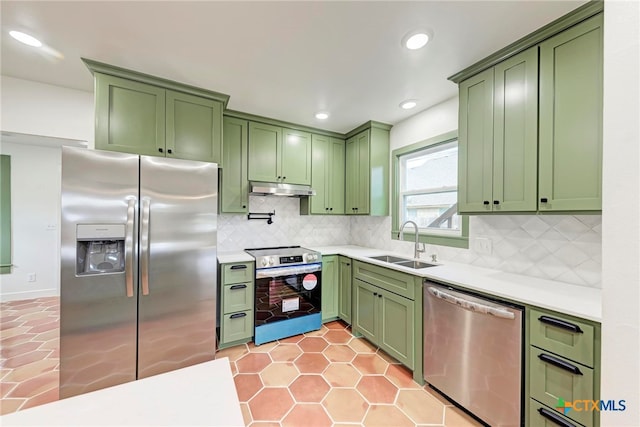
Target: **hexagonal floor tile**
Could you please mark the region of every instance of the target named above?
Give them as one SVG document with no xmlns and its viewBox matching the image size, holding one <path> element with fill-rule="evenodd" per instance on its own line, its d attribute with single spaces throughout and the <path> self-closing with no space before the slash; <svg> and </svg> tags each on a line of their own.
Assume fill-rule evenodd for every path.
<svg viewBox="0 0 640 427">
<path fill-rule="evenodd" d="M 303 334 L 307 337 L 320 337 L 324 335 L 328 330 L 328 329 L 325 325 L 321 325 L 323 326 L 318 330 L 307 332 Z"/>
<path fill-rule="evenodd" d="M 235 362 L 239 373 L 258 373 L 271 363 L 271 359 L 268 354 L 264 353 L 250 353 L 245 355 L 239 359 Z"/>
<path fill-rule="evenodd" d="M 238 397 L 241 402 L 246 402 L 258 392 L 263 386 L 263 384 L 258 374 L 238 374 L 233 378 L 234 380 Z"/>
<path fill-rule="evenodd" d="M 320 337 L 306 337 L 297 344 L 304 352 L 322 352 L 328 345 L 324 338 Z"/>
<path fill-rule="evenodd" d="M 296 335 L 278 340 L 281 344 L 295 344 L 302 340 L 305 336 L 302 334 L 298 335 Z"/>
<path fill-rule="evenodd" d="M 407 415 L 416 423 L 421 424 L 439 424 L 443 422 L 444 418 L 444 410 L 445 406 L 435 398 L 424 390 L 418 389 L 416 390 L 400 390 L 397 397 L 396 406 L 402 410 Z"/>
<path fill-rule="evenodd" d="M 249 350 L 245 344 L 240 345 L 220 350 L 216 353 L 216 359 L 222 358 L 224 357 L 228 357 L 230 361 L 235 361 L 244 355 L 248 353 Z"/>
<path fill-rule="evenodd" d="M 390 405 L 372 405 L 365 418 L 363 424 L 366 427 L 385 427 L 389 426 L 400 427 L 414 427 L 415 425 L 404 413 L 394 406 Z"/>
<path fill-rule="evenodd" d="M 421 389 L 421 386 L 416 383 L 413 379 L 413 375 L 411 371 L 407 368 L 401 365 L 397 364 L 390 364 L 387 369 L 385 373 L 385 377 L 387 378 L 399 388 L 406 388 Z"/>
<path fill-rule="evenodd" d="M 280 421 L 284 416 L 292 407 L 294 403 L 289 392 L 286 388 L 263 388 L 257 395 L 250 400 L 248 404 L 250 409 L 253 420 L 270 421 Z"/>
<path fill-rule="evenodd" d="M 361 422 L 369 406 L 362 396 L 354 389 L 342 389 L 336 388 L 331 390 L 325 399 L 322 403 L 331 417 L 336 422 Z"/>
<path fill-rule="evenodd" d="M 328 342 L 334 344 L 345 344 L 349 342 L 353 337 L 350 333 L 344 330 L 330 330 L 322 337 Z"/>
<path fill-rule="evenodd" d="M 296 402 L 321 402 L 331 387 L 329 385 L 321 375 L 301 375 L 288 387 Z"/>
<path fill-rule="evenodd" d="M 260 377 L 265 386 L 288 386 L 299 374 L 299 373 L 295 366 L 290 362 L 273 362 L 260 372 Z"/>
<path fill-rule="evenodd" d="M 255 353 L 265 353 L 270 351 L 277 346 L 278 346 L 279 342 L 277 341 L 271 341 L 273 342 L 268 342 L 263 344 L 257 345 L 256 345 L 252 342 L 248 342 L 247 346 L 250 352 Z"/>
<path fill-rule="evenodd" d="M 323 354 L 332 362 L 351 362 L 354 358 L 356 354 L 350 346 L 344 345 L 340 345 L 332 344 L 323 351 Z"/>
<path fill-rule="evenodd" d="M 376 404 L 390 404 L 394 403 L 398 388 L 389 381 L 389 380 L 382 376 L 364 376 L 359 382 L 356 388 L 367 400 L 369 403 Z"/>
<path fill-rule="evenodd" d="M 378 347 L 376 347 L 364 338 L 354 338 L 349 341 L 348 345 L 349 345 L 352 349 L 358 353 L 376 353 Z"/>
<path fill-rule="evenodd" d="M 341 329 L 345 329 L 347 326 L 347 324 L 340 320 L 329 322 L 324 325 L 330 330 Z"/>
<path fill-rule="evenodd" d="M 332 363 L 322 374 L 332 387 L 353 387 L 357 384 L 361 377 L 361 375 L 352 365 L 345 363 Z"/>
<path fill-rule="evenodd" d="M 298 369 L 302 373 L 322 373 L 326 368 L 329 364 L 329 361 L 325 358 L 323 354 L 319 353 L 305 353 L 296 359 L 294 363 Z"/>
<path fill-rule="evenodd" d="M 354 359 L 352 363 L 360 372 L 366 375 L 379 374 L 383 374 L 388 369 L 389 364 L 376 354 L 358 354 Z"/>
<path fill-rule="evenodd" d="M 444 425 L 448 427 L 477 427 L 481 426 L 481 424 L 459 409 L 454 406 L 445 406 L 445 414 Z"/>
<path fill-rule="evenodd" d="M 297 345 L 287 344 L 281 344 L 274 348 L 269 352 L 273 361 L 278 362 L 280 361 L 285 362 L 285 361 L 290 362 L 294 361 L 301 353 L 302 355 L 302 351 Z"/>
<path fill-rule="evenodd" d="M 323 406 L 319 404 L 297 404 L 286 417 L 282 421 L 282 427 L 298 427 L 302 426 L 309 427 L 330 427 L 333 425 L 332 421 L 327 414 Z"/>
</svg>

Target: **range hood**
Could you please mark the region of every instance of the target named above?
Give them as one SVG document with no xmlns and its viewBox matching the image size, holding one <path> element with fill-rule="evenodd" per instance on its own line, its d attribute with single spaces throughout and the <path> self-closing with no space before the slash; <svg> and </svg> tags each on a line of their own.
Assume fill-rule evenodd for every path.
<svg viewBox="0 0 640 427">
<path fill-rule="evenodd" d="M 260 182 L 251 181 L 250 184 L 250 195 L 271 195 L 278 196 L 299 197 L 316 195 L 316 192 L 311 187 L 306 185 L 288 184 L 282 183 Z"/>
</svg>

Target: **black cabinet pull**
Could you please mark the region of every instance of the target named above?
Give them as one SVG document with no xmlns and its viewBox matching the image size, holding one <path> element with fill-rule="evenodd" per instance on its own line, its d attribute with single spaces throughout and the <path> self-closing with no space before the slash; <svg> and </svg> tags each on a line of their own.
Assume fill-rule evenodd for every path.
<svg viewBox="0 0 640 427">
<path fill-rule="evenodd" d="M 541 203 L 547 203 L 548 201 L 548 199 L 546 198 L 542 198 L 540 199 Z"/>
<path fill-rule="evenodd" d="M 277 179 L 281 179 L 281 176 L 277 176 Z"/>
<path fill-rule="evenodd" d="M 373 295 L 375 296 L 379 295 L 378 294 L 374 292 Z"/>
<path fill-rule="evenodd" d="M 248 266 L 243 264 L 241 265 L 235 265 L 231 266 L 231 270 L 237 270 L 246 269 L 247 267 Z"/>
<path fill-rule="evenodd" d="M 334 208 L 329 208 L 330 211 L 334 210 L 332 209 Z"/>
<path fill-rule="evenodd" d="M 328 211 L 329 209 L 330 208 L 326 207 L 325 210 Z"/>
<path fill-rule="evenodd" d="M 246 207 L 246 205 L 242 205 L 242 208 L 245 209 Z"/>
<path fill-rule="evenodd" d="M 345 265 L 349 266 L 352 264 L 348 263 Z"/>
<path fill-rule="evenodd" d="M 540 415 L 552 422 L 562 427 L 578 427 L 574 424 L 569 422 L 564 419 L 559 415 L 552 411 L 550 411 L 544 408 L 539 408 L 538 411 Z"/>
<path fill-rule="evenodd" d="M 551 364 L 557 367 L 570 372 L 576 375 L 583 375 L 579 368 L 574 365 L 552 356 L 543 353 L 538 355 L 538 358 L 544 362 Z"/>
<path fill-rule="evenodd" d="M 163 148 L 158 148 L 158 151 L 161 153 L 163 153 Z"/>
<path fill-rule="evenodd" d="M 242 313 L 236 313 L 231 315 L 230 318 L 233 319 L 244 317 L 247 315 L 245 312 L 240 312 Z"/>
<path fill-rule="evenodd" d="M 560 328 L 568 330 L 575 333 L 584 333 L 579 326 L 562 320 L 547 316 L 542 315 L 538 319 L 540 322 L 554 326 Z"/>
<path fill-rule="evenodd" d="M 380 294 L 377 295 L 379 296 L 377 297 L 382 298 L 382 295 Z"/>
<path fill-rule="evenodd" d="M 245 284 L 240 284 L 236 285 L 232 285 L 230 288 L 232 290 L 243 289 L 247 288 L 247 285 Z"/>
<path fill-rule="evenodd" d="M 493 203 L 494 205 L 498 205 L 501 203 L 497 200 L 494 200 Z"/>
<path fill-rule="evenodd" d="M 167 152 L 170 154 L 172 154 L 172 149 L 168 149 Z"/>
<path fill-rule="evenodd" d="M 282 179 L 285 180 L 286 180 L 286 176 L 283 176 Z"/>
<path fill-rule="evenodd" d="M 490 203 L 490 202 L 486 200 L 484 201 L 483 202 L 484 205 L 489 205 Z"/>
</svg>

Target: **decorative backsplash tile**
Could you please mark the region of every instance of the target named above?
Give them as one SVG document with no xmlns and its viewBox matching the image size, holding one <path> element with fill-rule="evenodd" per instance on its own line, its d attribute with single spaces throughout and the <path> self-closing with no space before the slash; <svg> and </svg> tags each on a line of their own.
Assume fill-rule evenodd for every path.
<svg viewBox="0 0 640 427">
<path fill-rule="evenodd" d="M 583 286 L 601 288 L 601 215 L 496 215 L 496 216 L 470 216 L 470 249 L 460 249 L 426 244 L 426 253 L 421 257 L 427 259 L 434 253 L 441 262 L 451 261 L 498 269 L 507 272 L 560 281 Z M 272 225 L 263 220 L 248 220 L 246 215 L 221 214 L 218 218 L 218 246 L 220 251 L 234 251 L 254 247 L 294 245 L 311 246 L 344 245 L 351 244 L 377 248 L 413 256 L 413 243 L 391 240 L 391 217 L 343 216 L 327 216 L 299 215 L 299 199 L 282 197 L 257 197 L 250 197 L 250 212 L 275 212 Z M 489 239 L 491 251 L 482 251 L 478 239 Z"/>
</svg>

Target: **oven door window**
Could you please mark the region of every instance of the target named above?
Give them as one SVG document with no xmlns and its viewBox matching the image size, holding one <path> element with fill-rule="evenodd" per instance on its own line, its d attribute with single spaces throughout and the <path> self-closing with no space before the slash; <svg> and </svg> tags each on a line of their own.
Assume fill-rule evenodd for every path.
<svg viewBox="0 0 640 427">
<path fill-rule="evenodd" d="M 255 326 L 321 312 L 321 271 L 315 272 L 256 279 L 255 312 Z"/>
</svg>

